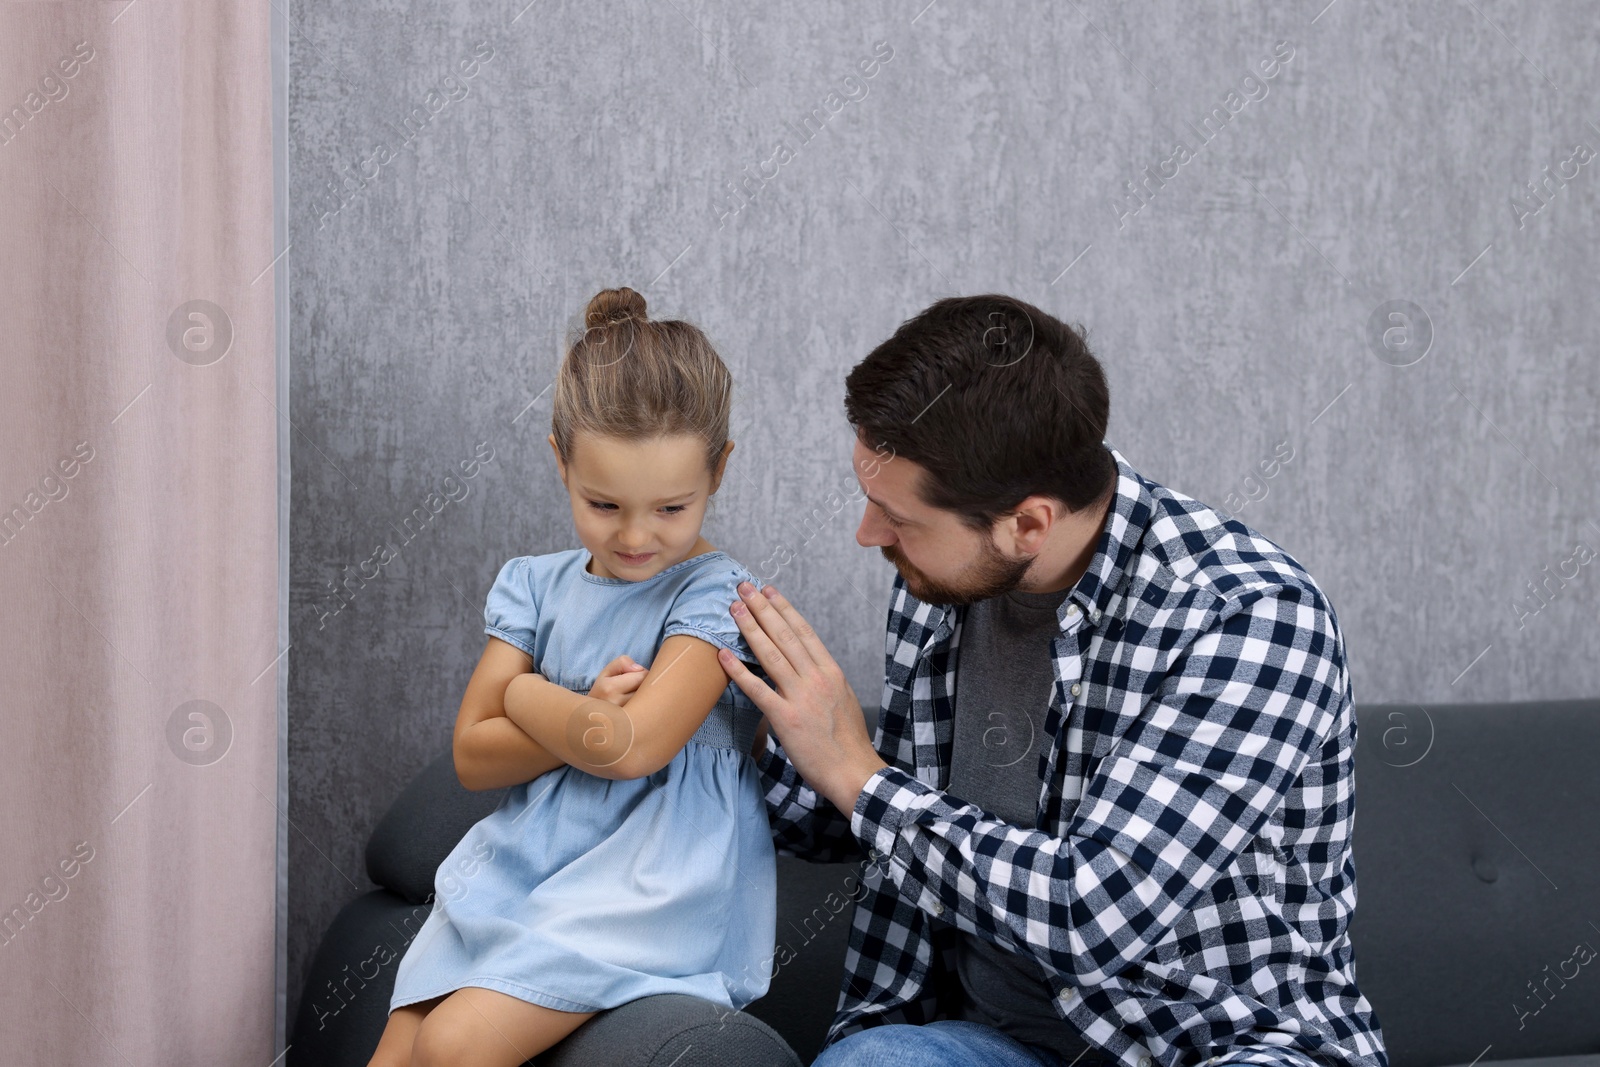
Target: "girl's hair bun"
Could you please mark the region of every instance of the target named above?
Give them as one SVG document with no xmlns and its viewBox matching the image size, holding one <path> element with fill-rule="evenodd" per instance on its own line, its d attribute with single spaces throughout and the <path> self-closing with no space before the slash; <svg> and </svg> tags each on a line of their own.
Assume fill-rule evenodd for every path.
<svg viewBox="0 0 1600 1067">
<path fill-rule="evenodd" d="M 564 355 L 557 376 L 552 403 L 551 428 L 556 451 L 563 462 L 572 462 L 579 440 L 591 436 L 629 441 L 642 441 L 687 432 L 705 447 L 706 471 L 715 472 L 727 451 L 732 377 L 702 330 L 680 319 L 649 320 L 644 296 L 630 287 L 619 287 L 600 290 L 568 321 Z"/>
<path fill-rule="evenodd" d="M 646 302 L 641 294 L 629 287 L 602 290 L 591 299 L 585 309 L 585 327 L 602 327 L 612 323 L 635 319 L 641 322 L 647 321 Z"/>
</svg>

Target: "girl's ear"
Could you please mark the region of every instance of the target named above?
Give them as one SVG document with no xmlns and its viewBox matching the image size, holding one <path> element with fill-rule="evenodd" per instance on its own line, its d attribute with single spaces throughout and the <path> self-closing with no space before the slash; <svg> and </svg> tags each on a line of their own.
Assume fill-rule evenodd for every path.
<svg viewBox="0 0 1600 1067">
<path fill-rule="evenodd" d="M 717 462 L 712 478 L 710 493 L 714 494 L 720 486 L 720 482 L 725 471 L 726 462 L 734 447 L 734 442 L 729 440 Z"/>
<path fill-rule="evenodd" d="M 565 464 L 562 459 L 559 448 L 552 432 L 546 437 L 555 455 L 559 475 L 564 486 L 566 483 L 566 475 Z"/>
</svg>

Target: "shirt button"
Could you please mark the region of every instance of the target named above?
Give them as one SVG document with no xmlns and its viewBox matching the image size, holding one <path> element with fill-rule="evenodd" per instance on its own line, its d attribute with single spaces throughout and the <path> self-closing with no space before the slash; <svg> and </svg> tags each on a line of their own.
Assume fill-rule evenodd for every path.
<svg viewBox="0 0 1600 1067">
<path fill-rule="evenodd" d="M 1078 683 L 1073 683 L 1070 687 L 1070 693 L 1075 697 L 1079 695 L 1081 691 L 1081 685 Z"/>
<path fill-rule="evenodd" d="M 1139 1059 L 1138 1063 L 1138 1067 L 1151 1067 L 1153 1060 L 1148 1056 L 1144 1056 Z"/>
<path fill-rule="evenodd" d="M 1062 1001 L 1070 1001 L 1074 995 L 1074 987 L 1068 986 L 1062 989 L 1058 996 Z"/>
<path fill-rule="evenodd" d="M 1101 611 L 1098 609 L 1094 609 L 1091 613 L 1090 617 L 1093 623 L 1097 623 L 1101 620 Z"/>
<path fill-rule="evenodd" d="M 1066 613 L 1069 617 L 1074 616 L 1078 613 L 1079 609 L 1075 603 L 1067 605 Z"/>
<path fill-rule="evenodd" d="M 942 902 L 935 900 L 931 906 L 931 910 L 934 915 L 941 915 L 944 909 Z"/>
</svg>

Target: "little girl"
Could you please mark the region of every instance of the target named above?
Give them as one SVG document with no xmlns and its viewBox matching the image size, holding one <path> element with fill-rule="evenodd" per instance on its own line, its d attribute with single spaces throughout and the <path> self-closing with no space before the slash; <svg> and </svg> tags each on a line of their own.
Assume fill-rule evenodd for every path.
<svg viewBox="0 0 1600 1067">
<path fill-rule="evenodd" d="M 477 790 L 512 785 L 501 805 L 469 830 L 437 871 L 433 909 L 398 966 L 387 1027 L 370 1062 L 375 1067 L 467 1061 L 517 1067 L 560 1041 L 596 1013 L 652 994 L 685 993 L 738 1010 L 767 993 L 776 920 L 775 854 L 752 748 L 762 716 L 716 660 L 721 647 L 761 670 L 728 610 L 740 582 L 760 580 L 699 534 L 707 503 L 718 487 L 729 451 L 730 374 L 702 332 L 683 321 L 648 321 L 643 296 L 627 288 L 603 290 L 588 303 L 582 335 L 571 339 L 556 382 L 551 443 L 582 547 L 505 562 L 486 598 L 488 642 L 464 697 L 454 732 L 455 766 L 465 786 Z"/>
</svg>

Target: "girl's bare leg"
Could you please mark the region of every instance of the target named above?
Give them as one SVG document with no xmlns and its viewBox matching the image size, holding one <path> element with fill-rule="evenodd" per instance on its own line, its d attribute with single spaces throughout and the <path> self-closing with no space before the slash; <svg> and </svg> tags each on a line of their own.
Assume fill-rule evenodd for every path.
<svg viewBox="0 0 1600 1067">
<path fill-rule="evenodd" d="M 468 985 L 449 995 L 425 1017 L 413 1040 L 411 1067 L 520 1067 L 529 1059 L 553 1047 L 596 1012 L 565 1012 L 530 1003 L 497 991 Z"/>
<path fill-rule="evenodd" d="M 414 1038 L 425 1016 L 449 994 L 422 1001 L 393 1010 L 376 1049 L 368 1063 L 368 1067 L 410 1067 Z"/>
</svg>

